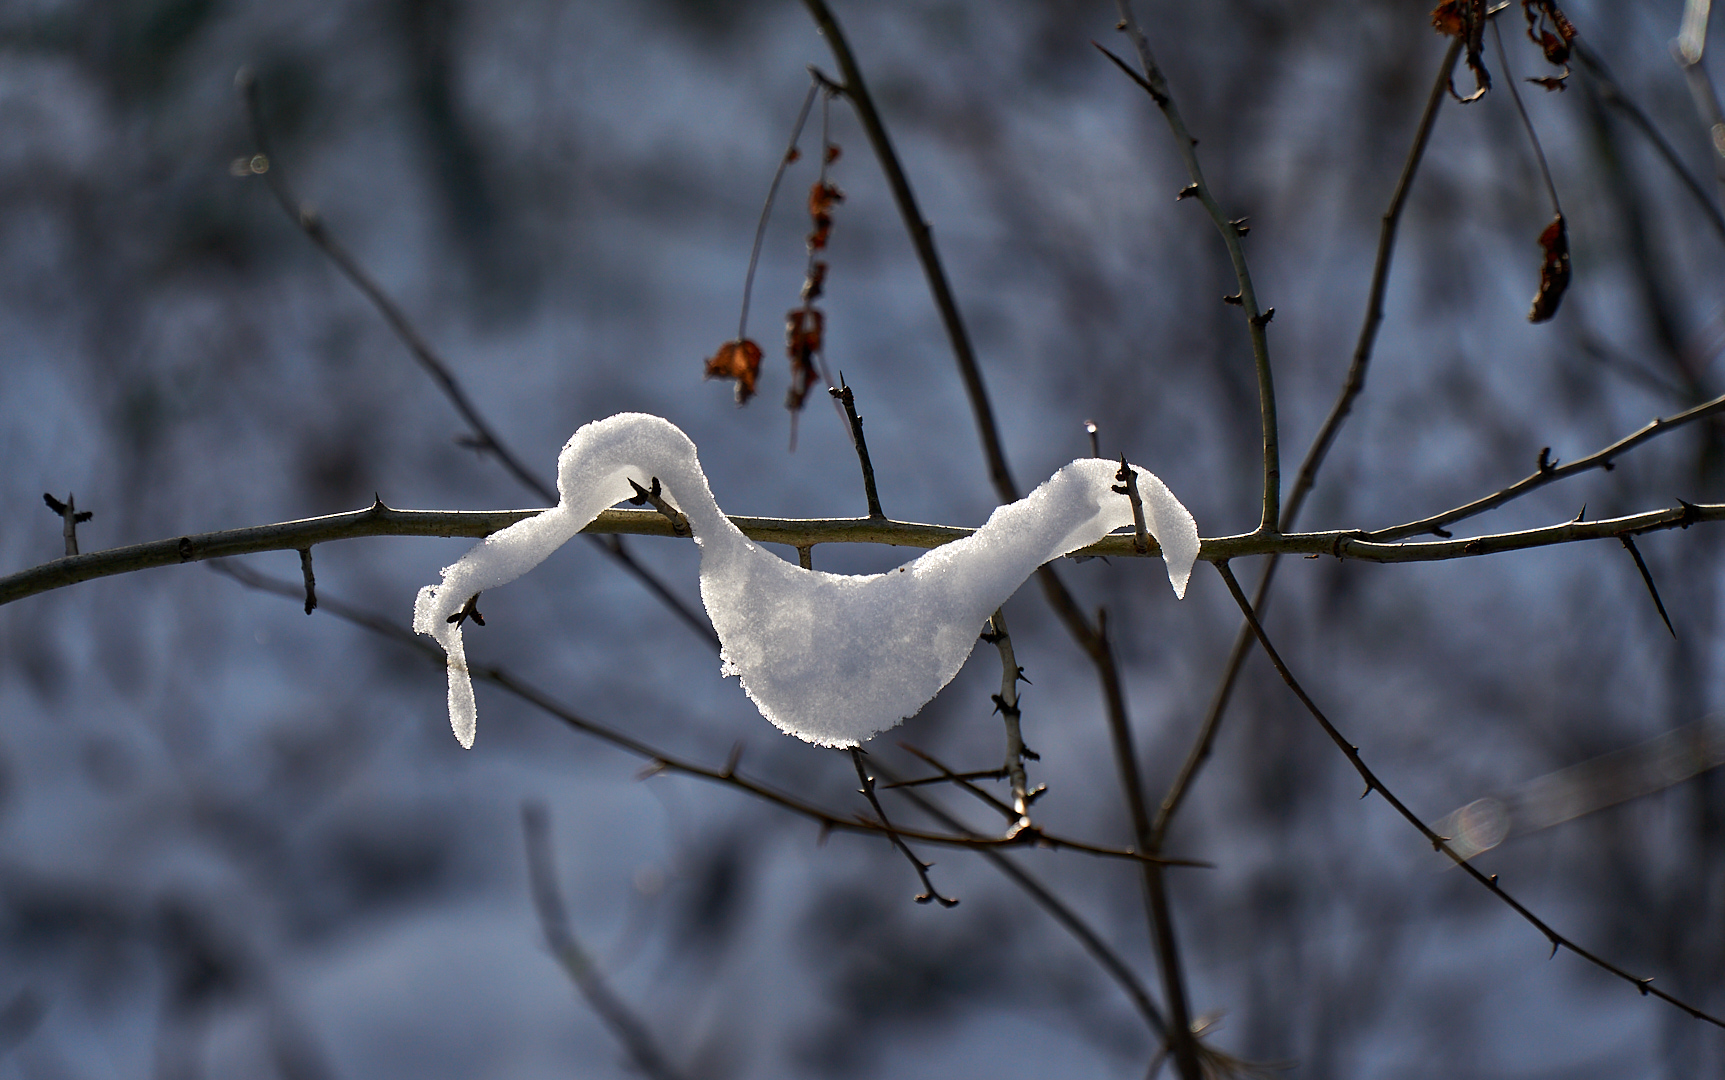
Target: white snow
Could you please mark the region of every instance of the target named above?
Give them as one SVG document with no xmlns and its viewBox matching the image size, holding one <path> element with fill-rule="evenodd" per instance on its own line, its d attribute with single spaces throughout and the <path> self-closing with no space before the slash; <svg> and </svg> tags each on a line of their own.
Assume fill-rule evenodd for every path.
<svg viewBox="0 0 1725 1080">
<path fill-rule="evenodd" d="M 687 517 L 701 552 L 701 598 L 722 644 L 722 675 L 735 675 L 765 717 L 789 734 L 823 746 L 852 747 L 912 715 L 954 677 L 974 646 L 987 618 L 1041 565 L 1133 523 L 1130 499 L 1113 491 L 1117 464 L 1101 459 L 1074 460 L 1019 502 L 998 508 L 977 532 L 881 575 L 840 575 L 800 568 L 746 538 L 718 508 L 690 439 L 668 420 L 627 412 L 585 425 L 572 436 L 558 458 L 559 505 L 492 535 L 443 572 L 442 583 L 419 591 L 413 628 L 437 638 L 448 654 L 450 719 L 458 741 L 470 749 L 475 734 L 476 710 L 459 624 L 447 621 L 477 592 L 506 584 L 530 570 L 609 507 L 633 494 L 629 482 L 661 481 L 666 498 Z M 1154 474 L 1135 468 L 1149 532 L 1159 541 L 1176 596 L 1183 596 L 1200 543 L 1191 514 Z"/>
</svg>

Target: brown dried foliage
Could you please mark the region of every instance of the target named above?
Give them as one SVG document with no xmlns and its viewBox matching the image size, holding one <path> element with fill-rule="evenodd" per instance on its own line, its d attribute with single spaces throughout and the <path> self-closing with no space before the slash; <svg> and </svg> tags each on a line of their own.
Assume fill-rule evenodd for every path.
<svg viewBox="0 0 1725 1080">
<path fill-rule="evenodd" d="M 1558 212 L 1541 233 L 1538 242 L 1544 254 L 1539 287 L 1528 316 L 1530 322 L 1539 323 L 1549 321 L 1556 313 L 1571 279 L 1571 263 L 1564 216 Z"/>
<path fill-rule="evenodd" d="M 763 353 L 759 345 L 747 338 L 725 342 L 713 356 L 706 361 L 704 374 L 706 378 L 729 378 L 735 380 L 735 394 L 738 405 L 746 403 L 754 394 Z"/>
</svg>

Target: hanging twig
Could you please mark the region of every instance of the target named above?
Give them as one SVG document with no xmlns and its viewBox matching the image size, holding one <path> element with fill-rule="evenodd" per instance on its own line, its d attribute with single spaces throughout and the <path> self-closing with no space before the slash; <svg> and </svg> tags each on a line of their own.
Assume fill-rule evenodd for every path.
<svg viewBox="0 0 1725 1080">
<path fill-rule="evenodd" d="M 1652 985 L 1653 979 L 1635 976 L 1564 937 L 1503 889 L 1496 875 L 1485 875 L 1431 828 L 1382 783 L 1364 761 L 1357 748 L 1345 738 L 1300 685 L 1267 636 L 1226 561 L 1217 562 L 1216 567 L 1266 655 L 1291 691 L 1353 766 L 1366 786 L 1366 796 L 1376 792 L 1429 842 L 1545 936 L 1555 952 L 1562 948 L 1636 987 L 1642 995 L 1653 995 L 1694 1017 L 1724 1029 L 1725 1022 Z"/>
</svg>

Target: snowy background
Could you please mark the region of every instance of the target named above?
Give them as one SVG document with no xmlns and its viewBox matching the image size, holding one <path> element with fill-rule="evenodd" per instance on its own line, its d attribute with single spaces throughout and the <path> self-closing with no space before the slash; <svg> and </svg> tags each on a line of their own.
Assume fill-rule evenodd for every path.
<svg viewBox="0 0 1725 1080">
<path fill-rule="evenodd" d="M 280 171 L 432 341 L 512 448 L 544 477 L 577 425 L 624 409 L 665 415 L 695 439 L 720 504 L 733 513 L 820 517 L 865 511 L 845 427 L 817 397 L 790 454 L 779 314 L 797 304 L 812 154 L 793 171 L 767 234 L 749 331 L 767 348 L 760 398 L 741 410 L 700 365 L 732 332 L 760 202 L 824 43 L 794 2 L 9 0 L 0 25 L 0 573 L 58 557 L 61 531 L 40 496 L 76 492 L 84 550 L 362 507 L 493 508 L 536 504 L 498 465 L 456 442 L 465 426 L 372 309 L 233 161 L 254 152 L 233 74 L 253 69 Z M 932 851 L 956 910 L 914 905 L 915 876 L 883 842 L 835 834 L 727 788 L 661 775 L 482 685 L 480 743 L 463 753 L 447 730 L 442 672 L 393 641 L 191 565 L 84 584 L 0 608 L 0 1077 L 604 1077 L 628 1073 L 622 1050 L 553 963 L 530 905 L 519 816 L 524 799 L 545 802 L 574 930 L 671 1059 L 695 1077 L 1141 1075 L 1154 1045 L 1127 1000 L 1063 931 L 981 859 Z M 1258 518 L 1255 384 L 1226 259 L 1149 101 L 1089 45 L 1118 45 L 1112 6 L 911 1 L 837 7 L 940 243 L 1024 488 L 1088 450 L 1082 424 L 1168 482 L 1209 537 L 1249 529 Z M 1215 1044 L 1307 1077 L 1697 1077 L 1725 1065 L 1725 1037 L 1563 955 L 1427 849 L 1352 773 L 1256 657 L 1171 847 L 1217 865 L 1171 879 L 1195 1010 L 1222 1014 Z M 1721 390 L 1722 243 L 1663 164 L 1577 72 L 1563 95 L 1523 86 L 1569 216 L 1577 280 L 1552 325 L 1526 323 L 1549 206 L 1491 50 L 1500 92 L 1442 113 L 1407 214 L 1372 379 L 1303 520 L 1313 527 L 1380 527 L 1442 509 L 1526 475 L 1543 445 L 1566 461 Z M 1627 555 L 1614 543 L 1420 567 L 1288 562 L 1268 629 L 1378 773 L 1425 817 L 1701 719 L 1720 703 L 1719 530 L 1706 526 L 1641 542 L 1679 635 L 1668 637 Z M 1423 3 L 1155 3 L 1139 7 L 1224 207 L 1252 220 L 1247 249 L 1271 326 L 1289 476 L 1339 386 L 1362 314 L 1378 224 L 1443 49 Z M 846 814 L 863 808 L 849 760 L 778 734 L 719 671 L 710 648 L 592 545 L 576 543 L 488 603 L 468 646 L 595 719 L 717 767 L 740 739 L 745 770 Z M 890 516 L 974 526 L 995 504 L 960 382 L 886 185 L 847 106 L 837 101 L 827 361 L 855 387 Z M 1708 777 L 1508 843 L 1480 860 L 1565 933 L 1703 1006 L 1725 1008 L 1725 789 Z M 1158 560 L 1063 566 L 1083 603 L 1109 605 L 1151 790 L 1167 786 L 1207 705 L 1239 616 L 1205 566 L 1177 604 Z M 1130 839 L 1093 675 L 1033 588 L 1009 603 L 1046 827 L 1114 845 Z M 1479 521 L 1490 531 L 1725 497 L 1725 440 L 1701 424 Z M 1682 4 L 1574 3 L 1579 28 L 1714 195 L 1705 133 L 1669 52 Z M 414 593 L 469 542 L 388 539 L 319 547 L 320 592 L 408 625 Z M 998 661 L 985 649 L 920 716 L 870 746 L 908 772 L 901 738 L 968 770 L 999 763 Z M 1019 855 L 1155 985 L 1135 873 L 1079 854 Z M 639 538 L 630 547 L 690 603 L 698 603 L 692 546 Z M 820 547 L 823 569 L 880 570 L 905 552 Z M 1505 28 L 1517 76 L 1546 73 L 1512 10 Z M 245 562 L 292 581 L 298 560 L 286 552 Z M 948 805 L 990 828 L 973 799 Z"/>
</svg>

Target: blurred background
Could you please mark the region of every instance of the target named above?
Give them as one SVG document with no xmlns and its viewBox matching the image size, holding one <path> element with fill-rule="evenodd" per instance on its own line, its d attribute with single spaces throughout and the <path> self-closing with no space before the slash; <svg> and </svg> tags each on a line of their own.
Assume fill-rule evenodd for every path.
<svg viewBox="0 0 1725 1080">
<path fill-rule="evenodd" d="M 694 437 L 720 504 L 733 513 L 821 517 L 865 512 L 846 427 L 817 392 L 791 452 L 780 313 L 798 305 L 814 154 L 793 167 L 766 233 L 749 331 L 767 350 L 759 397 L 742 409 L 701 364 L 733 332 L 759 206 L 825 43 L 795 2 L 519 0 L 9 0 L 0 14 L 0 573 L 59 557 L 62 531 L 41 495 L 76 493 L 83 550 L 362 507 L 474 509 L 538 505 L 496 462 L 459 442 L 467 427 L 378 315 L 237 161 L 255 153 L 234 72 L 253 70 L 276 169 L 432 341 L 507 443 L 545 478 L 574 428 L 622 409 L 664 414 Z M 1142 1076 L 1156 1044 L 1124 995 L 1066 933 L 986 861 L 963 851 L 925 851 L 957 909 L 915 905 L 911 868 L 882 841 L 835 834 L 729 789 L 671 775 L 638 780 L 639 763 L 482 684 L 479 744 L 463 753 L 448 732 L 440 670 L 397 642 L 192 564 L 78 585 L 0 608 L 0 1077 L 604 1077 L 629 1073 L 628 1057 L 547 951 L 529 892 L 520 811 L 542 800 L 573 932 L 670 1061 L 690 1077 Z M 1129 49 L 1108 3 L 839 2 L 837 7 L 933 228 L 976 343 L 1021 486 L 1088 452 L 1083 426 L 1165 479 L 1210 536 L 1250 529 L 1259 514 L 1255 381 L 1226 256 L 1148 99 L 1090 45 Z M 1216 864 L 1170 877 L 1195 1013 L 1220 1016 L 1209 1043 L 1303 1077 L 1699 1077 L 1725 1069 L 1725 1037 L 1561 954 L 1393 818 L 1254 655 L 1170 851 Z M 1567 461 L 1725 389 L 1722 237 L 1596 79 L 1578 68 L 1560 94 L 1521 84 L 1568 216 L 1576 280 L 1553 323 L 1528 325 L 1549 203 L 1492 47 L 1497 90 L 1470 106 L 1445 103 L 1408 207 L 1371 378 L 1301 524 L 1375 529 L 1443 509 L 1526 476 L 1543 446 Z M 1516 807 L 1539 778 L 1704 722 L 1721 694 L 1720 530 L 1706 525 L 1640 542 L 1677 633 L 1667 634 L 1631 560 L 1616 542 L 1412 567 L 1289 561 L 1267 624 L 1286 657 L 1386 782 L 1430 821 L 1487 796 Z M 1223 207 L 1251 221 L 1247 249 L 1270 327 L 1289 477 L 1341 384 L 1364 308 L 1378 226 L 1445 47 L 1421 2 L 1138 4 Z M 595 546 L 579 542 L 488 602 L 468 647 L 600 722 L 718 767 L 740 741 L 743 769 L 845 814 L 865 810 L 849 760 L 777 734 L 719 669 L 710 647 Z M 974 526 L 996 502 L 949 349 L 880 170 L 844 101 L 831 107 L 838 205 L 828 258 L 826 362 L 855 388 L 889 516 Z M 1705 770 L 1603 810 L 1511 836 L 1478 862 L 1571 937 L 1705 1008 L 1725 1009 L 1725 789 Z M 1176 603 L 1156 562 L 1096 560 L 1060 568 L 1084 604 L 1110 607 L 1144 769 L 1158 797 L 1184 756 L 1219 677 L 1239 613 L 1207 567 Z M 1131 840 L 1093 673 L 1033 587 L 1008 604 L 1046 828 L 1117 845 Z M 1723 498 L 1720 428 L 1700 423 L 1472 523 L 1489 532 Z M 1576 2 L 1566 8 L 1587 41 L 1717 201 L 1708 134 L 1670 50 L 1684 4 Z M 904 740 L 963 770 L 999 765 L 998 659 L 985 648 L 922 714 L 870 745 L 884 765 L 918 773 Z M 408 626 L 413 597 L 468 541 L 383 539 L 318 547 L 319 593 Z M 1135 871 L 1075 853 L 1015 854 L 1156 986 Z M 688 604 L 699 604 L 692 544 L 636 538 L 629 547 Z M 822 569 L 879 571 L 913 553 L 819 547 Z M 1552 74 L 1510 10 L 1503 29 L 1515 77 Z M 254 571 L 297 581 L 295 556 L 248 557 Z M 977 828 L 999 828 L 973 798 L 938 796 Z"/>
</svg>

